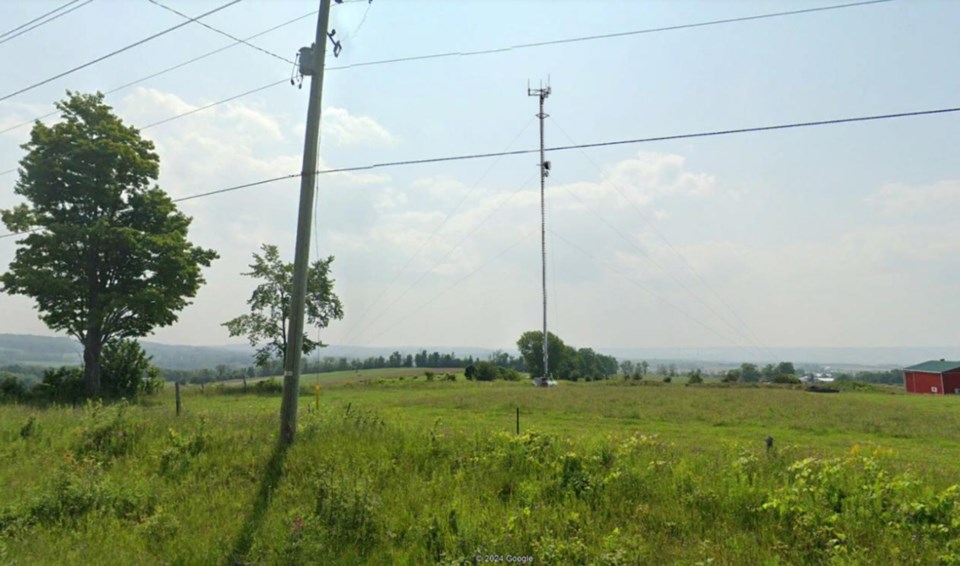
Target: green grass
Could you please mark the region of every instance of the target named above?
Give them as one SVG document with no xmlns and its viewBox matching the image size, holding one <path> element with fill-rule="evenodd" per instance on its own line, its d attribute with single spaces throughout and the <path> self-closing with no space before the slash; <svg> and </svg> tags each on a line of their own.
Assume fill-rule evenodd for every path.
<svg viewBox="0 0 960 566">
<path fill-rule="evenodd" d="M 877 563 L 951 563 L 960 547 L 960 493 L 954 488 L 960 457 L 960 400 L 872 391 L 820 395 L 783 387 L 686 387 L 680 384 L 566 383 L 545 390 L 521 383 L 430 382 L 393 369 L 304 376 L 297 443 L 289 450 L 277 450 L 279 397 L 213 387 L 184 389 L 184 415 L 175 417 L 172 389 L 137 406 L 38 409 L 0 405 L 0 564 L 176 563 L 473 564 L 476 554 L 531 556 L 536 564 L 716 563 L 720 564 Z M 766 452 L 763 438 L 774 437 L 774 450 Z M 522 435 L 514 433 L 519 406 Z M 312 388 L 321 384 L 319 409 Z"/>
</svg>

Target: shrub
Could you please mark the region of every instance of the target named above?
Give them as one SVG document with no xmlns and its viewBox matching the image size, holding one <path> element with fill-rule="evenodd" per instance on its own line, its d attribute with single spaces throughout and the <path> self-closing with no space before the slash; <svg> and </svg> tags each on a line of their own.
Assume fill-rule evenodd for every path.
<svg viewBox="0 0 960 566">
<path fill-rule="evenodd" d="M 794 375 L 786 374 L 780 374 L 775 377 L 772 380 L 773 383 L 784 384 L 799 384 L 800 380 Z"/>
<path fill-rule="evenodd" d="M 447 381 L 456 381 L 456 377 L 455 374 L 450 373 L 446 373 L 443 378 Z"/>
<path fill-rule="evenodd" d="M 688 376 L 687 385 L 702 384 L 703 380 L 701 373 L 699 369 L 692 371 Z"/>
<path fill-rule="evenodd" d="M 663 382 L 666 383 L 670 383 L 672 382 L 672 378 L 671 376 L 667 376 L 663 378 Z"/>
<path fill-rule="evenodd" d="M 493 363 L 486 361 L 477 362 L 476 369 L 475 379 L 479 381 L 494 381 L 498 376 L 498 368 Z"/>
<path fill-rule="evenodd" d="M 433 372 L 429 371 L 425 371 L 424 374 L 427 381 L 431 381 L 431 383 L 434 379 L 435 375 Z"/>
<path fill-rule="evenodd" d="M 151 357 L 147 356 L 138 341 L 122 339 L 109 342 L 104 348 L 101 357 L 101 381 L 103 396 L 107 398 L 132 398 L 140 394 L 154 394 L 163 388 L 163 381 L 157 368 L 150 363 Z"/>
<path fill-rule="evenodd" d="M 44 371 L 41 383 L 33 388 L 32 393 L 38 398 L 46 400 L 67 403 L 76 403 L 84 398 L 83 370 L 78 367 L 62 367 L 57 369 L 49 368 Z"/>
<path fill-rule="evenodd" d="M 0 381 L 0 402 L 9 401 L 17 401 L 23 398 L 26 393 L 26 388 L 24 384 L 20 382 L 16 376 L 9 374 L 4 374 Z"/>
<path fill-rule="evenodd" d="M 283 384 L 271 376 L 270 378 L 257 382 L 254 386 L 255 391 L 260 394 L 269 394 L 282 393 L 283 389 Z"/>
<path fill-rule="evenodd" d="M 467 380 L 475 380 L 477 371 L 477 367 L 471 364 L 466 367 L 464 371 L 464 374 Z"/>
</svg>

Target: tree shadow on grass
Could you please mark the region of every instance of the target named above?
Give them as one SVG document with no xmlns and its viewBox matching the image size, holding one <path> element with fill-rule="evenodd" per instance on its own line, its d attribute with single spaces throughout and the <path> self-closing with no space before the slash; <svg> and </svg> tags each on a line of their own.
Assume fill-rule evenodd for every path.
<svg viewBox="0 0 960 566">
<path fill-rule="evenodd" d="M 274 448 L 265 468 L 255 500 L 241 530 L 235 541 L 229 557 L 229 564 L 237 565 L 248 564 L 247 557 L 251 549 L 256 534 L 259 530 L 268 511 L 273 494 L 278 486 L 281 479 L 288 446 L 278 442 Z"/>
</svg>

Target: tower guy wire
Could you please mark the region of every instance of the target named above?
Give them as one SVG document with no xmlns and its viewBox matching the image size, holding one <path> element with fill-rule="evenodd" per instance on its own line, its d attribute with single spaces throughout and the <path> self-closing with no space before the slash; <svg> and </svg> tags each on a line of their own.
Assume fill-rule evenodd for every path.
<svg viewBox="0 0 960 566">
<path fill-rule="evenodd" d="M 607 183 L 636 213 L 664 243 L 668 247 L 678 256 L 687 269 L 696 275 L 702 285 L 710 289 L 713 293 L 733 314 L 734 318 L 743 328 L 731 323 L 716 309 L 690 288 L 683 281 L 645 250 L 637 244 L 574 193 L 568 190 L 567 192 L 597 216 L 625 241 L 647 258 L 659 269 L 666 274 L 681 288 L 707 309 L 719 320 L 732 329 L 748 343 L 752 343 L 761 357 L 769 355 L 769 349 L 764 346 L 742 319 L 719 294 L 693 267 L 686 259 L 656 226 L 625 193 L 615 182 Z M 603 169 L 586 151 L 581 149 L 581 153 L 598 171 L 602 175 Z M 573 139 L 554 118 L 552 122 L 569 141 L 576 143 Z"/>
<path fill-rule="evenodd" d="M 435 225 L 431 233 L 423 240 L 417 249 L 404 263 L 398 271 L 394 274 L 389 282 L 373 300 L 361 310 L 361 315 L 348 331 L 346 336 L 358 336 L 362 333 L 355 332 L 372 310 L 384 296 L 388 290 L 407 269 L 417 257 L 421 254 L 428 244 L 434 240 L 439 232 L 449 221 L 478 188 L 482 182 L 494 169 L 501 159 L 497 157 L 483 171 L 452 209 L 447 212 L 442 220 Z M 504 150 L 512 148 L 533 121 L 531 117 L 507 145 Z"/>
</svg>

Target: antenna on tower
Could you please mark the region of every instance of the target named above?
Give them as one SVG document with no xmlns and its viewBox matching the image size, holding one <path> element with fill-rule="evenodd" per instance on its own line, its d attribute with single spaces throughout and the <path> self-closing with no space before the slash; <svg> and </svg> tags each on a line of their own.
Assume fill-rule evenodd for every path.
<svg viewBox="0 0 960 566">
<path fill-rule="evenodd" d="M 534 376 L 534 384 L 541 386 L 549 386 L 548 344 L 547 311 L 546 255 L 546 245 L 545 190 L 545 181 L 551 169 L 550 161 L 545 160 L 544 137 L 544 119 L 549 116 L 544 112 L 544 101 L 551 93 L 548 74 L 548 82 L 546 88 L 540 80 L 540 88 L 531 89 L 528 82 L 528 96 L 535 96 L 539 98 L 539 112 L 537 116 L 540 122 L 540 160 L 539 165 L 540 171 L 541 213 L 541 248 L 542 280 L 543 314 L 543 331 L 542 335 L 543 357 L 543 376 Z"/>
</svg>

